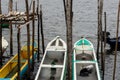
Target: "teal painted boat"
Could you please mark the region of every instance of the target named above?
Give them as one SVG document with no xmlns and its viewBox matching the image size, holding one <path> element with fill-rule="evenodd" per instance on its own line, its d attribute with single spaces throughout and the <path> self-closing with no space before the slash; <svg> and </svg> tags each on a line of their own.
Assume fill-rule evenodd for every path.
<svg viewBox="0 0 120 80">
<path fill-rule="evenodd" d="M 72 80 L 101 80 L 99 69 L 98 64 L 96 57 L 96 55 L 93 45 L 90 41 L 85 38 L 81 38 L 81 39 L 77 41 L 74 45 L 74 48 L 72 62 Z"/>
</svg>

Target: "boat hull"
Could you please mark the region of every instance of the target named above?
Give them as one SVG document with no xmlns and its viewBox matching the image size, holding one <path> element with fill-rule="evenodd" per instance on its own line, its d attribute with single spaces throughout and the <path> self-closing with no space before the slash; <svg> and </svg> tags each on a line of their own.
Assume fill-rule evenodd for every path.
<svg viewBox="0 0 120 80">
<path fill-rule="evenodd" d="M 1 76 L 0 74 L 0 80 L 7 80 L 5 79 L 9 80 L 13 80 L 17 79 L 17 75 L 18 77 L 17 72 L 18 68 L 17 63 L 18 59 L 17 61 L 18 57 L 18 54 L 17 54 L 11 59 L 9 59 L 11 60 L 7 62 L 2 68 L 1 70 L 0 68 L 0 72 Z M 28 61 L 26 60 L 28 60 L 26 56 L 27 54 L 27 46 L 26 45 L 22 47 L 21 51 L 20 55 L 21 53 L 20 58 L 21 58 L 20 61 L 21 62 L 20 69 L 20 79 L 22 80 L 22 79 L 28 68 Z M 35 45 L 34 46 L 35 50 L 34 48 L 34 60 L 36 58 L 37 54 L 36 50 L 37 48 L 37 44 L 38 43 L 34 42 Z M 32 53 L 31 55 L 32 51 L 32 44 L 30 47 L 30 65 L 32 62 Z"/>
<path fill-rule="evenodd" d="M 93 45 L 90 41 L 84 38 L 83 38 L 79 40 L 74 44 L 74 48 L 72 60 L 72 80 L 101 80 L 99 70 L 97 61 L 96 56 Z"/>
<path fill-rule="evenodd" d="M 63 40 L 58 37 L 54 38 L 51 42 L 49 42 L 47 46 L 43 57 L 40 65 L 36 76 L 35 79 L 36 80 L 66 80 L 66 67 L 67 53 L 67 49 L 66 44 Z"/>
</svg>

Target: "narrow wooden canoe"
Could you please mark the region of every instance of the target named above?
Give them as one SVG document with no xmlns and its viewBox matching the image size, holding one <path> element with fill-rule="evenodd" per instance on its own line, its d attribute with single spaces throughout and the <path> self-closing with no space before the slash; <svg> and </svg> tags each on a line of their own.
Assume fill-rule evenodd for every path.
<svg viewBox="0 0 120 80">
<path fill-rule="evenodd" d="M 101 80 L 99 70 L 98 63 L 96 57 L 96 56 L 93 45 L 90 41 L 84 38 L 83 38 L 79 40 L 74 44 L 74 49 L 72 63 L 72 72 L 73 70 L 72 74 L 73 72 L 72 76 L 72 80 Z"/>
<path fill-rule="evenodd" d="M 58 36 L 56 37 L 51 41 L 49 42 L 47 46 L 43 57 L 37 73 L 35 79 L 36 80 L 66 80 L 66 59 L 67 55 L 66 51 L 67 51 L 66 43 Z"/>
<path fill-rule="evenodd" d="M 17 67 L 18 61 L 18 54 L 16 54 L 13 58 L 8 61 L 0 70 L 0 80 L 16 80 L 16 79 L 18 75 L 17 76 L 18 72 L 17 74 L 18 69 L 18 65 Z M 28 67 L 28 63 L 27 58 L 28 60 L 27 53 L 27 44 L 26 44 L 21 48 L 20 59 L 21 57 L 20 63 L 21 61 L 21 66 L 20 71 L 21 69 L 20 74 L 21 79 L 25 73 L 26 72 Z M 37 51 L 36 53 L 37 47 L 37 42 L 34 42 L 34 56 L 36 59 Z M 30 48 L 30 64 L 32 61 L 32 43 L 31 41 Z"/>
</svg>

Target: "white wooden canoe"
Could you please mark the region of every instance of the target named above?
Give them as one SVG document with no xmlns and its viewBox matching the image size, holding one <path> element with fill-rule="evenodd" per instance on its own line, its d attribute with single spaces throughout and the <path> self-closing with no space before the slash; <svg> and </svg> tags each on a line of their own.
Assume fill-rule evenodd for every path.
<svg viewBox="0 0 120 80">
<path fill-rule="evenodd" d="M 66 51 L 67 51 L 66 43 L 58 36 L 53 39 L 53 40 L 49 42 L 47 46 L 43 57 L 37 73 L 35 79 L 36 80 L 67 80 L 65 79 L 66 75 L 66 59 L 67 55 Z"/>
<path fill-rule="evenodd" d="M 79 40 L 74 44 L 74 47 L 73 58 L 72 63 L 73 61 L 72 68 L 72 80 L 101 80 L 99 70 L 98 63 L 96 57 L 96 56 L 93 45 L 90 41 L 84 38 L 83 38 Z"/>
</svg>

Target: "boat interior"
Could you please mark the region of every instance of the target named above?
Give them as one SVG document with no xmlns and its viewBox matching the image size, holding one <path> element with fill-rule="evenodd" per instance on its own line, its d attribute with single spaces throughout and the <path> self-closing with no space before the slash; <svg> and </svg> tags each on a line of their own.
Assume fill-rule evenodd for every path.
<svg viewBox="0 0 120 80">
<path fill-rule="evenodd" d="M 85 63 L 87 64 L 83 63 L 76 63 L 76 70 L 77 68 L 76 73 L 76 77 L 77 79 L 75 80 L 98 80 L 97 75 L 97 73 L 95 64 L 91 64 Z"/>
<path fill-rule="evenodd" d="M 42 65 L 41 64 L 41 69 L 40 74 L 38 80 L 60 80 L 61 76 L 64 66 L 63 67 L 65 56 L 65 51 L 47 51 L 47 52 Z"/>
<path fill-rule="evenodd" d="M 75 58 L 76 62 L 75 61 L 76 69 L 76 75 L 73 76 L 76 76 L 76 80 L 98 80 L 96 66 L 96 62 L 94 58 L 93 51 L 94 50 L 76 50 L 75 57 L 76 55 L 76 60 Z"/>
<path fill-rule="evenodd" d="M 77 51 L 76 55 L 75 53 L 76 59 L 77 60 L 92 60 L 90 61 L 94 60 L 93 50 L 92 52 L 92 50 L 86 50 L 82 51 Z"/>
<path fill-rule="evenodd" d="M 15 55 L 15 56 L 2 67 L 2 69 L 0 69 L 0 78 L 13 78 L 11 77 L 16 76 L 15 74 L 17 73 L 18 69 L 18 64 L 17 66 L 18 62 L 18 54 Z M 27 53 L 27 46 L 23 46 L 21 50 L 20 57 L 20 67 L 21 69 L 25 67 L 25 65 L 27 65 L 27 63 L 26 63 L 28 58 Z M 30 58 L 32 58 L 31 54 L 32 56 L 31 48 L 32 50 L 32 48 L 30 45 Z M 35 53 L 35 52 L 34 51 L 34 53 Z M 5 74 L 2 74 L 3 73 Z"/>
<path fill-rule="evenodd" d="M 47 64 L 52 65 L 63 65 L 65 52 L 63 51 L 47 51 L 46 55 L 44 59 L 43 64 L 46 64 L 49 65 Z"/>
</svg>

